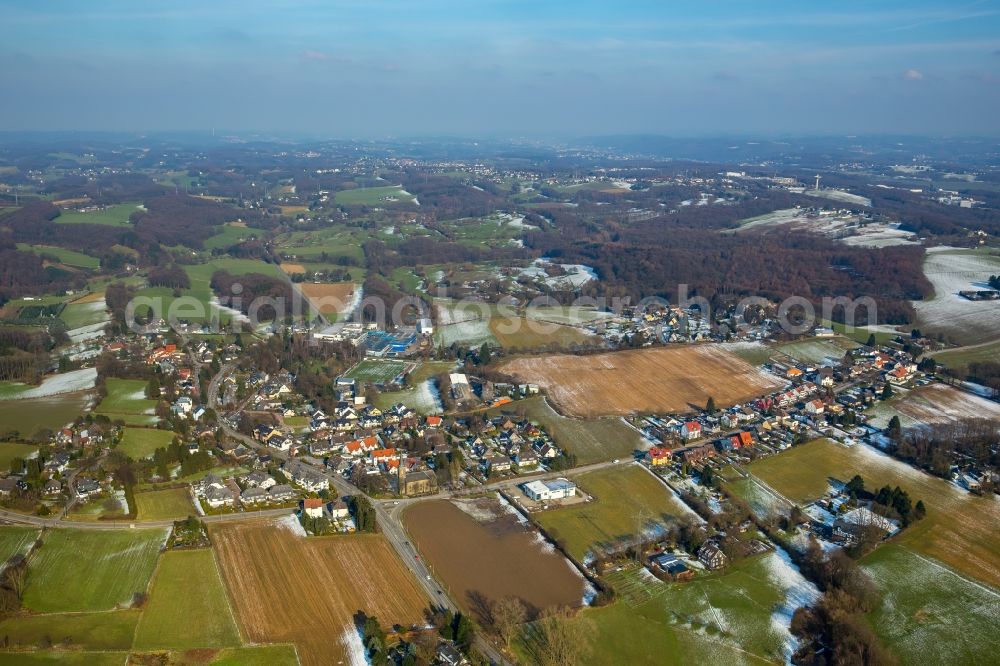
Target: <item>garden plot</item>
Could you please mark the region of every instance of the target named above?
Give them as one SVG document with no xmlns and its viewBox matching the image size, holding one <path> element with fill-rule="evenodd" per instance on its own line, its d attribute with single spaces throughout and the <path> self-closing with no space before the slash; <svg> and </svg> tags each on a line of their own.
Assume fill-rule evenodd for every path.
<svg viewBox="0 0 1000 666">
<path fill-rule="evenodd" d="M 958 295 L 960 291 L 988 289 L 987 281 L 990 276 L 1000 274 L 1000 256 L 983 252 L 944 247 L 929 249 L 924 262 L 924 272 L 933 285 L 935 294 L 931 299 L 913 302 L 919 325 L 924 333 L 942 333 L 957 342 L 967 345 L 977 344 L 996 339 L 998 335 L 997 323 L 1000 319 L 1000 301 L 970 301 Z"/>
</svg>

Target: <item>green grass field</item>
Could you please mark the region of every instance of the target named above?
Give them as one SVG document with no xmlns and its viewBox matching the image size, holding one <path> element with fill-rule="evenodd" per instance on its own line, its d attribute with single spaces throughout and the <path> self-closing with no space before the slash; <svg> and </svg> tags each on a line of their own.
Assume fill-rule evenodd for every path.
<svg viewBox="0 0 1000 666">
<path fill-rule="evenodd" d="M 857 343 L 845 337 L 838 337 L 828 338 L 809 338 L 782 345 L 775 347 L 775 351 L 788 356 L 801 363 L 822 364 L 829 361 L 838 361 L 843 358 L 847 350 L 857 347 Z"/>
<path fill-rule="evenodd" d="M 691 515 L 664 485 L 646 470 L 636 465 L 608 468 L 572 477 L 582 491 L 595 497 L 593 502 L 555 509 L 533 514 L 533 518 L 552 535 L 564 542 L 571 555 L 582 562 L 587 553 L 599 549 L 604 545 L 612 547 L 621 540 L 629 540 L 640 532 L 651 535 L 685 515 Z"/>
<path fill-rule="evenodd" d="M 63 210 L 55 221 L 60 224 L 97 224 L 122 227 L 132 227 L 128 217 L 136 211 L 141 202 L 131 202 L 110 206 L 102 210 L 83 213 L 72 210 Z"/>
<path fill-rule="evenodd" d="M 127 423 L 137 425 L 154 424 L 159 420 L 153 413 L 158 402 L 145 398 L 146 381 L 140 380 L 110 378 L 106 380 L 107 395 L 95 409 L 95 413 L 104 414 L 113 420 L 122 419 Z"/>
<path fill-rule="evenodd" d="M 126 427 L 123 433 L 122 439 L 116 448 L 135 460 L 152 457 L 156 449 L 169 447 L 176 435 L 168 430 L 161 430 L 148 428 Z"/>
<path fill-rule="evenodd" d="M 260 646 L 237 648 L 230 648 L 219 651 L 210 663 L 214 666 L 298 666 L 299 662 L 294 647 L 290 645 L 264 645 Z"/>
<path fill-rule="evenodd" d="M 152 521 L 181 519 L 196 513 L 189 492 L 187 488 L 172 488 L 145 492 L 136 492 L 134 496 L 136 501 L 137 521 Z"/>
<path fill-rule="evenodd" d="M 149 601 L 143 612 L 135 638 L 135 649 L 180 649 L 237 647 L 241 644 L 238 630 L 211 548 L 185 551 L 169 551 L 162 556 L 154 578 Z"/>
<path fill-rule="evenodd" d="M 563 417 L 554 411 L 540 395 L 489 411 L 490 414 L 501 413 L 521 414 L 522 410 L 525 416 L 548 432 L 559 446 L 574 453 L 580 465 L 603 461 L 608 461 L 616 458 L 627 459 L 632 456 L 634 451 L 646 448 L 641 435 L 617 418 L 592 419 L 588 420 Z"/>
<path fill-rule="evenodd" d="M 222 249 L 237 244 L 254 236 L 259 238 L 264 232 L 259 229 L 255 229 L 228 224 L 220 228 L 219 232 L 206 240 L 204 244 L 205 250 Z"/>
<path fill-rule="evenodd" d="M 293 264 L 305 262 L 307 266 L 313 261 L 319 261 L 325 252 L 328 261 L 335 262 L 338 257 L 346 257 L 362 265 L 364 260 L 362 245 L 369 237 L 367 232 L 361 229 L 333 226 L 317 230 L 289 232 L 278 236 L 275 240 L 275 244 L 283 253 L 294 256 Z M 332 264 L 323 264 L 324 267 Z"/>
<path fill-rule="evenodd" d="M 127 652 L 116 652 L 112 651 L 104 652 L 96 651 L 92 652 L 56 650 L 44 650 L 32 652 L 0 652 L 0 666 L 45 666 L 49 665 L 68 666 L 122 666 L 126 663 L 129 656 Z"/>
<path fill-rule="evenodd" d="M 875 631 L 902 662 L 935 665 L 990 663 L 1000 649 L 1000 634 L 995 629 L 1000 618 L 1000 592 L 969 582 L 946 569 L 899 546 L 890 544 L 882 546 L 862 560 L 863 567 L 875 582 L 882 596 L 879 606 L 866 616 Z"/>
<path fill-rule="evenodd" d="M 0 469 L 9 471 L 11 462 L 15 458 L 25 458 L 37 452 L 39 447 L 31 444 L 12 442 L 0 442 Z"/>
<path fill-rule="evenodd" d="M 4 526 L 0 528 L 0 562 L 5 562 L 12 556 L 16 554 L 26 554 L 30 548 L 32 543 L 36 540 L 40 533 L 38 529 L 30 527 L 10 526 Z"/>
<path fill-rule="evenodd" d="M 95 257 L 69 249 L 47 245 L 30 245 L 18 242 L 17 247 L 20 251 L 34 252 L 40 254 L 55 256 L 59 262 L 68 266 L 95 270 L 100 267 L 100 260 Z"/>
<path fill-rule="evenodd" d="M 408 194 L 399 186 L 376 187 L 360 188 L 340 191 L 335 194 L 335 202 L 340 205 L 351 206 L 363 205 L 368 206 L 385 206 L 403 202 L 407 203 L 413 201 L 413 196 Z M 390 202 L 389 199 L 396 199 Z"/>
<path fill-rule="evenodd" d="M 74 421 L 76 417 L 86 412 L 90 392 L 78 392 L 40 398 L 13 400 L 0 400 L 0 422 L 5 430 L 15 430 L 26 436 L 32 436 L 41 429 L 56 430 Z"/>
<path fill-rule="evenodd" d="M 129 603 L 136 592 L 145 592 L 166 535 L 165 530 L 139 530 L 97 531 L 66 529 L 55 529 L 46 534 L 43 546 L 36 551 L 30 561 L 27 587 L 24 596 L 24 607 L 37 612 L 55 612 L 108 610 Z"/>
<path fill-rule="evenodd" d="M 131 648 L 137 624 L 142 613 L 138 610 L 119 610 L 121 611 L 86 613 L 54 613 L 35 615 L 17 615 L 0 622 L 0 634 L 6 638 L 10 647 L 21 648 L 33 648 L 44 643 L 46 638 L 54 644 L 71 646 L 75 649 L 92 650 L 127 650 Z"/>
<path fill-rule="evenodd" d="M 868 489 L 898 485 L 909 493 L 913 501 L 922 500 L 927 508 L 927 517 L 903 530 L 892 542 L 934 559 L 966 576 L 1000 589 L 1000 530 L 995 529 L 1000 522 L 1000 505 L 991 497 L 974 496 L 944 480 L 930 475 L 863 445 L 849 448 L 821 438 L 755 462 L 747 470 L 793 502 L 801 503 L 823 495 L 830 477 L 845 482 L 858 473 L 862 476 Z"/>
<path fill-rule="evenodd" d="M 720 572 L 700 575 L 690 582 L 677 584 L 661 582 L 635 569 L 610 574 L 608 578 L 619 593 L 619 600 L 610 606 L 584 609 L 578 618 L 591 622 L 591 653 L 583 662 L 589 664 L 655 663 L 660 664 L 751 664 L 784 663 L 789 635 L 774 622 L 774 612 L 794 590 L 793 584 L 801 584 L 801 578 L 788 570 L 777 554 L 770 553 L 741 561 Z"/>
<path fill-rule="evenodd" d="M 931 354 L 937 362 L 952 368 L 962 367 L 974 362 L 1000 362 L 1000 341 L 989 344 L 976 346 L 969 348 L 960 348 Z"/>
<path fill-rule="evenodd" d="M 153 305 L 165 319 L 172 315 L 180 319 L 195 321 L 204 321 L 212 318 L 216 312 L 210 303 L 213 295 L 210 282 L 213 274 L 218 271 L 225 271 L 235 276 L 253 273 L 257 273 L 281 280 L 287 279 L 284 273 L 277 265 L 253 259 L 242 259 L 227 257 L 219 257 L 202 264 L 184 266 L 190 281 L 190 288 L 180 291 L 185 300 L 179 301 L 172 290 L 164 287 L 147 287 L 138 291 L 136 296 L 151 299 Z M 149 311 L 149 304 L 143 303 L 136 307 L 137 314 L 143 315 Z M 228 313 L 223 312 L 218 315 L 219 320 L 224 323 L 230 320 Z"/>
<path fill-rule="evenodd" d="M 362 361 L 345 375 L 355 379 L 359 384 L 372 383 L 384 383 L 393 381 L 405 368 L 406 364 L 402 361 L 366 359 Z"/>
<path fill-rule="evenodd" d="M 72 329 L 104 322 L 109 321 L 110 317 L 103 302 L 100 301 L 91 303 L 71 303 L 66 306 L 59 315 L 68 328 Z"/>
</svg>

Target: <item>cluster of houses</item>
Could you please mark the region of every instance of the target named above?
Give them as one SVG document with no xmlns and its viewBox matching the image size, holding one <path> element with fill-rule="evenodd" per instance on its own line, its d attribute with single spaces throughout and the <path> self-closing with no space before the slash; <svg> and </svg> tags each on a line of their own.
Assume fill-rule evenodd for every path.
<svg viewBox="0 0 1000 666">
<path fill-rule="evenodd" d="M 452 432 L 460 442 L 466 460 L 473 465 L 472 471 L 483 478 L 493 478 L 519 473 L 531 472 L 561 456 L 561 451 L 546 432 L 526 419 L 518 420 L 503 415 L 492 417 L 478 433 L 469 432 L 464 423 L 456 422 L 452 428 Z"/>
<path fill-rule="evenodd" d="M 299 498 L 300 493 L 288 484 L 280 484 L 265 471 L 255 470 L 239 478 L 222 479 L 214 474 L 208 474 L 200 481 L 192 485 L 195 496 L 208 508 L 213 510 L 234 509 L 239 506 L 245 509 L 256 508 L 263 506 L 283 506 L 295 501 Z"/>
</svg>

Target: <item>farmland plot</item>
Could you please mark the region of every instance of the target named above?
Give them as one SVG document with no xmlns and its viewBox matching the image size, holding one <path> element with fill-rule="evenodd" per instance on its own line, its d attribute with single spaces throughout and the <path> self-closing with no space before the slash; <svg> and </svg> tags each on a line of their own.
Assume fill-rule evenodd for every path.
<svg viewBox="0 0 1000 666">
<path fill-rule="evenodd" d="M 17 554 L 25 555 L 31 547 L 31 546 L 38 537 L 40 533 L 39 529 L 29 527 L 9 526 L 5 526 L 0 529 L 0 562 L 5 562 L 11 557 Z"/>
<path fill-rule="evenodd" d="M 55 529 L 46 534 L 44 545 L 35 552 L 30 561 L 27 587 L 24 596 L 24 606 L 38 612 L 105 610 L 129 605 L 135 593 L 145 593 L 166 535 L 164 530 L 91 531 L 87 530 Z"/>
<path fill-rule="evenodd" d="M 152 585 L 149 602 L 144 609 L 135 637 L 135 648 L 140 649 L 181 649 L 234 647 L 240 645 L 239 633 L 212 551 L 208 549 L 169 551 L 162 556 Z"/>
<path fill-rule="evenodd" d="M 360 301 L 360 291 L 355 283 L 347 282 L 339 283 L 300 283 L 299 288 L 303 294 L 309 301 L 310 305 L 324 315 L 333 314 L 339 314 L 352 311 Z"/>
<path fill-rule="evenodd" d="M 710 396 L 721 407 L 752 398 L 776 389 L 784 384 L 778 379 L 755 368 L 732 353 L 710 345 L 642 349 L 585 356 L 555 355 L 514 359 L 503 364 L 500 369 L 520 381 L 537 383 L 546 389 L 556 404 L 568 413 L 577 416 L 622 415 L 647 412 L 659 413 L 691 411 L 693 405 L 704 405 Z"/>
<path fill-rule="evenodd" d="M 958 295 L 960 291 L 985 289 L 988 278 L 992 275 L 1000 274 L 1000 257 L 980 251 L 960 250 L 953 248 L 932 248 L 928 252 L 924 262 L 924 272 L 933 285 L 935 293 L 931 299 L 913 303 L 921 329 L 924 333 L 941 332 L 958 342 L 968 345 L 986 342 L 997 338 L 996 322 L 1000 321 L 1000 301 L 970 301 Z"/>
<path fill-rule="evenodd" d="M 245 521 L 240 523 L 213 526 L 212 536 L 221 571 L 240 625 L 248 639 L 255 642 L 291 642 L 296 644 L 301 661 L 305 666 L 338 663 L 347 659 L 352 644 L 347 638 L 355 638 L 354 615 L 359 609 L 378 617 L 384 626 L 422 624 L 427 601 L 388 543 L 379 535 L 359 535 L 318 538 L 302 537 L 272 521 Z"/>
<path fill-rule="evenodd" d="M 917 663 L 933 665 L 989 663 L 1000 649 L 1000 636 L 995 629 L 1000 618 L 1000 592 L 961 578 L 946 568 L 896 545 L 884 545 L 862 560 L 863 568 L 873 579 L 883 596 L 879 605 L 868 617 L 874 629 L 903 663 Z"/>
<path fill-rule="evenodd" d="M 871 418 L 870 422 L 877 427 L 886 427 L 892 416 L 899 415 L 903 428 L 942 425 L 971 419 L 982 418 L 1000 420 L 1000 405 L 992 401 L 943 384 L 932 384 L 908 392 L 897 399 L 877 404 L 870 411 Z"/>
<path fill-rule="evenodd" d="M 614 552 L 616 545 L 632 541 L 637 533 L 643 534 L 644 538 L 653 538 L 662 533 L 667 525 L 674 524 L 684 516 L 697 521 L 696 516 L 659 480 L 642 467 L 635 464 L 622 467 L 613 467 L 572 477 L 581 490 L 594 498 L 593 502 L 548 510 L 533 514 L 533 519 L 545 528 L 548 533 L 566 543 L 567 550 L 576 559 L 584 562 L 589 554 L 607 548 Z"/>
<path fill-rule="evenodd" d="M 404 525 L 420 552 L 447 587 L 452 597 L 466 610 L 481 617 L 483 599 L 497 599 L 506 595 L 518 595 L 530 608 L 541 609 L 557 605 L 581 605 L 585 590 L 584 580 L 564 557 L 544 542 L 536 531 L 527 527 L 512 510 L 494 498 L 456 502 L 437 500 L 419 503 L 407 508 L 403 516 Z"/>
<path fill-rule="evenodd" d="M 906 529 L 892 541 L 918 554 L 929 556 L 967 577 L 1000 588 L 1000 532 L 995 527 L 1000 524 L 1000 503 L 993 498 L 975 496 L 942 479 L 927 474 L 866 445 L 847 447 L 822 438 L 755 462 L 747 470 L 793 502 L 802 503 L 824 495 L 831 480 L 846 482 L 856 474 L 863 476 L 867 488 L 899 485 L 915 500 L 922 499 L 927 509 L 927 516 Z"/>
</svg>

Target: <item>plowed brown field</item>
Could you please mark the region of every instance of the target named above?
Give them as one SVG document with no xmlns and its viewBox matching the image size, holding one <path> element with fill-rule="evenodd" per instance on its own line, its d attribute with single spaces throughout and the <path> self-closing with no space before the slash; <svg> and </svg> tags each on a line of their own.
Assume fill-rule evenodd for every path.
<svg viewBox="0 0 1000 666">
<path fill-rule="evenodd" d="M 757 369 L 733 354 L 715 345 L 687 345 L 624 351 L 585 356 L 563 355 L 518 358 L 504 363 L 500 369 L 520 381 L 540 384 L 564 413 L 582 417 L 631 414 L 641 412 L 663 413 L 689 411 L 694 406 L 703 407 L 711 395 L 719 408 L 768 393 L 782 386 L 780 380 Z"/>
<path fill-rule="evenodd" d="M 349 282 L 341 283 L 325 283 L 321 284 L 307 283 L 300 284 L 299 288 L 313 306 L 323 314 L 333 314 L 342 312 L 348 309 L 353 299 L 356 284 Z"/>
<path fill-rule="evenodd" d="M 322 665 L 349 662 L 349 647 L 344 639 L 347 631 L 354 631 L 354 616 L 359 610 L 378 617 L 382 626 L 423 624 L 427 599 L 386 541 L 380 535 L 357 535 L 307 539 L 269 521 L 212 526 L 211 535 L 234 610 L 245 635 L 255 642 L 295 643 L 302 665 Z"/>
<path fill-rule="evenodd" d="M 489 603 L 507 595 L 518 596 L 533 611 L 561 605 L 579 606 L 584 596 L 585 582 L 568 561 L 553 548 L 544 544 L 537 533 L 521 524 L 514 515 L 505 512 L 497 500 L 483 499 L 472 501 L 460 501 L 461 508 L 452 502 L 439 500 L 423 502 L 408 507 L 403 515 L 404 525 L 435 575 L 443 581 L 453 599 L 482 621 Z"/>
</svg>

